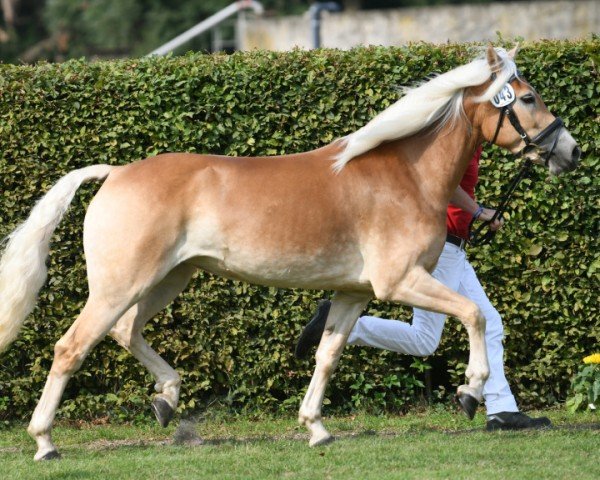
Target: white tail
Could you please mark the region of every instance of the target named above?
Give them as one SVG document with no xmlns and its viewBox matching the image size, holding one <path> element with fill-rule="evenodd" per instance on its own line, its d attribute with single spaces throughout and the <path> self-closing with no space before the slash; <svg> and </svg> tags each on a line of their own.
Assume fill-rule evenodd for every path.
<svg viewBox="0 0 600 480">
<path fill-rule="evenodd" d="M 44 284 L 47 276 L 46 259 L 48 255 L 51 236 L 61 220 L 81 184 L 91 180 L 103 180 L 114 167 L 107 165 L 95 165 L 70 172 L 59 180 L 34 207 L 28 219 L 9 235 L 7 245 L 0 262 L 0 352 L 6 349 L 17 336 L 26 317 L 34 308 L 39 290 Z"/>
</svg>

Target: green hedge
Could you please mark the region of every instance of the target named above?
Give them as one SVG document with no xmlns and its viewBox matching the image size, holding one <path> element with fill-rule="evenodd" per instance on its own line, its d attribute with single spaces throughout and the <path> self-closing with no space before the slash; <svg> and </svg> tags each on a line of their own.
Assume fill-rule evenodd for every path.
<svg viewBox="0 0 600 480">
<path fill-rule="evenodd" d="M 432 72 L 442 72 L 471 60 L 476 46 L 415 44 L 405 48 L 362 48 L 349 51 L 259 52 L 209 56 L 203 55 L 91 63 L 84 61 L 28 66 L 0 65 L 0 236 L 6 235 L 27 216 L 35 200 L 67 171 L 95 163 L 123 164 L 164 151 L 185 151 L 235 155 L 268 155 L 307 151 L 355 130 L 397 99 L 399 85 L 414 83 Z M 506 325 L 507 375 L 522 406 L 543 406 L 563 400 L 581 357 L 598 348 L 600 317 L 598 309 L 599 99 L 600 39 L 596 36 L 585 41 L 527 43 L 519 55 L 518 66 L 579 141 L 584 152 L 581 168 L 565 177 L 551 178 L 540 167 L 518 192 L 509 223 L 491 247 L 474 248 L 470 255 L 490 296 L 502 314 Z M 217 400 L 236 409 L 295 410 L 309 381 L 313 361 L 297 362 L 291 353 L 295 339 L 323 293 L 256 287 L 199 273 L 185 293 L 148 325 L 145 337 L 183 375 L 182 408 L 192 410 Z M 54 344 L 76 316 L 86 299 L 86 279 L 81 241 L 83 211 L 98 186 L 84 186 L 54 237 L 49 281 L 16 343 L 0 357 L 0 420 L 28 418 L 38 398 L 51 363 Z M 421 401 L 427 392 L 432 399 L 445 399 L 462 380 L 467 354 L 467 340 L 458 322 L 450 319 L 440 350 L 426 360 L 352 346 L 346 350 L 327 396 L 331 407 L 400 410 Z M 86 418 L 105 415 L 129 419 L 147 415 L 152 382 L 147 372 L 111 339 L 96 348 L 68 386 L 60 416 Z M 479 198 L 492 206 L 518 166 L 496 148 L 486 148 Z M 408 320 L 411 310 L 374 301 L 369 307 L 369 313 Z"/>
</svg>

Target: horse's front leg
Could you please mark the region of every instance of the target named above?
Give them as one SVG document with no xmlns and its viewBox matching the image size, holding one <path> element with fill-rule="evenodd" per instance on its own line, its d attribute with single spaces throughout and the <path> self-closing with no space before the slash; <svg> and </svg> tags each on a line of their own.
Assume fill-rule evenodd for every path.
<svg viewBox="0 0 600 480">
<path fill-rule="evenodd" d="M 299 413 L 299 423 L 307 427 L 311 435 L 309 445 L 314 446 L 326 443 L 332 438 L 322 424 L 321 411 L 325 390 L 332 374 L 335 369 L 350 333 L 360 314 L 370 299 L 371 295 L 360 295 L 337 292 L 333 298 L 323 335 L 316 353 L 316 366 L 307 392 L 301 405 Z"/>
<path fill-rule="evenodd" d="M 423 268 L 419 266 L 415 266 L 401 279 L 391 282 L 385 272 L 389 272 L 389 268 L 383 271 L 384 275 L 373 278 L 372 283 L 376 297 L 383 300 L 399 302 L 423 309 L 438 312 L 458 318 L 466 328 L 470 344 L 470 352 L 468 366 L 466 372 L 468 385 L 459 386 L 457 396 L 465 413 L 472 419 L 478 405 L 483 399 L 483 387 L 489 375 L 489 367 L 485 339 L 485 319 L 479 308 L 475 303 L 444 285 L 433 277 Z"/>
</svg>

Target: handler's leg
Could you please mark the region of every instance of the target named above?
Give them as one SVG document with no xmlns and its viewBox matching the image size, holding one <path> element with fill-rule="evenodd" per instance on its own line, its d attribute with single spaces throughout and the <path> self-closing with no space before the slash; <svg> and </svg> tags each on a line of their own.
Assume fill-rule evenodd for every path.
<svg viewBox="0 0 600 480">
<path fill-rule="evenodd" d="M 166 427 L 172 418 L 178 402 L 181 381 L 178 373 L 163 359 L 150 346 L 143 337 L 141 332 L 146 322 L 172 301 L 187 285 L 196 268 L 194 266 L 182 264 L 176 267 L 142 299 L 127 311 L 110 332 L 111 336 L 121 345 L 125 348 L 150 371 L 156 380 L 155 389 L 157 394 L 152 404 L 152 408 L 161 426 Z"/>
<path fill-rule="evenodd" d="M 349 345 L 365 346 L 388 350 L 398 353 L 417 356 L 427 356 L 434 353 L 440 341 L 446 319 L 446 315 L 414 308 L 412 323 L 390 319 L 386 319 L 370 316 L 364 316 L 360 317 L 350 335 L 348 341 Z"/>
<path fill-rule="evenodd" d="M 338 362 L 350 332 L 360 313 L 369 301 L 370 297 L 354 295 L 338 292 L 334 296 L 323 335 L 316 354 L 316 367 L 308 389 L 300 408 L 299 415 L 299 422 L 307 427 L 311 433 L 310 446 L 322 444 L 330 440 L 331 436 L 324 427 L 322 423 L 321 411 L 325 390 L 331 376 Z"/>
</svg>

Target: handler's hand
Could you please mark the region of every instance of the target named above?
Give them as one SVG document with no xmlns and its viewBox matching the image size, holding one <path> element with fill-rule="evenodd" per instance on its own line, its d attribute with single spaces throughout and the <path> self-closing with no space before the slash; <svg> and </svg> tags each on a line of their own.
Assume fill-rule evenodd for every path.
<svg viewBox="0 0 600 480">
<path fill-rule="evenodd" d="M 491 220 L 496 212 L 496 210 L 492 209 L 484 208 L 481 214 L 478 219 L 481 221 L 487 221 Z M 504 220 L 502 216 L 499 216 L 494 222 L 489 225 L 490 230 L 495 231 L 499 230 L 504 225 Z"/>
</svg>

